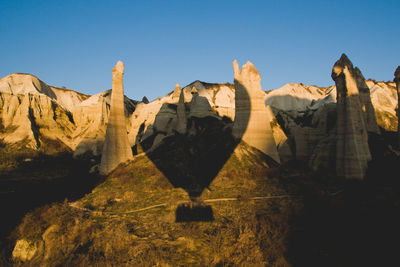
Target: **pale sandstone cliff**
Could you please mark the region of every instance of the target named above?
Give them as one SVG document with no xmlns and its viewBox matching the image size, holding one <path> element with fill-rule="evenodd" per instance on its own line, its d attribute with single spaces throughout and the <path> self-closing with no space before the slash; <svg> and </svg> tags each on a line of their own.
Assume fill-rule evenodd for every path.
<svg viewBox="0 0 400 267">
<path fill-rule="evenodd" d="M 47 85 L 31 74 L 13 74 L 0 79 L 0 140 L 5 143 L 18 143 L 35 149 L 42 148 L 48 140 L 52 140 L 73 151 L 75 156 L 88 155 L 101 155 L 110 108 L 110 90 L 91 96 L 86 95 L 70 90 Z M 292 83 L 271 91 L 263 92 L 266 104 L 272 108 L 277 127 L 271 129 L 282 161 L 282 145 L 298 159 L 308 161 L 310 165 L 316 168 L 323 162 L 327 162 L 332 149 L 332 140 L 336 134 L 335 126 L 336 114 L 336 86 L 324 87 L 310 86 Z M 185 131 L 183 115 L 188 120 L 191 111 L 190 106 L 195 90 L 199 96 L 207 99 L 213 115 L 224 116 L 233 121 L 235 117 L 235 90 L 232 84 L 216 84 L 196 81 L 181 89 L 177 88 L 172 92 L 151 102 L 145 101 L 141 103 L 125 98 L 125 116 L 130 146 L 132 146 L 155 134 L 156 127 L 160 129 L 157 140 L 161 141 L 166 135 Z M 397 131 L 398 127 L 396 83 L 392 82 L 377 82 L 373 80 L 366 80 L 364 86 L 369 88 L 371 101 L 378 126 L 387 131 Z M 154 127 L 156 117 L 162 117 L 164 112 L 167 118 L 166 123 L 159 123 Z M 356 77 L 356 83 L 360 83 L 360 79 Z M 179 101 L 182 95 L 183 106 Z M 174 122 L 167 126 L 170 119 Z M 284 135 L 287 139 L 278 137 Z"/>
</svg>

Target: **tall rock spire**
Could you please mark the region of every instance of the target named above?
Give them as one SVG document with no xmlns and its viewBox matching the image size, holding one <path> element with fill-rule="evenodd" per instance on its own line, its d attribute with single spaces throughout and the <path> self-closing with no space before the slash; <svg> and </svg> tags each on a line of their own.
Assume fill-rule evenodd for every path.
<svg viewBox="0 0 400 267">
<path fill-rule="evenodd" d="M 186 117 L 185 104 L 184 93 L 182 89 L 180 89 L 180 94 L 179 99 L 177 106 L 177 124 L 176 128 L 177 132 L 182 133 L 180 134 L 185 134 L 187 129 L 187 121 Z M 178 84 L 177 83 L 177 86 L 181 87 Z"/>
<path fill-rule="evenodd" d="M 264 94 L 261 88 L 261 77 L 258 71 L 252 63 L 248 61 L 240 70 L 236 59 L 233 63 L 234 75 L 235 97 L 235 116 L 233 130 L 233 135 L 237 138 L 242 138 L 242 140 L 269 156 L 277 162 L 280 162 L 280 158 L 277 149 L 270 123 L 272 118 L 269 118 L 270 113 L 265 105 Z"/>
<path fill-rule="evenodd" d="M 361 107 L 363 112 L 362 112 L 364 119 L 365 125 L 368 133 L 371 133 L 380 134 L 380 130 L 376 120 L 375 111 L 375 110 L 372 103 L 370 92 L 370 90 L 366 82 L 364 77 L 359 69 L 360 68 L 355 67 L 353 73 L 357 86 L 359 90 Z"/>
<path fill-rule="evenodd" d="M 172 99 L 173 101 L 177 101 L 179 98 L 182 90 L 181 86 L 177 83 L 175 86 L 175 88 L 172 94 Z"/>
<path fill-rule="evenodd" d="M 400 147 L 400 66 L 398 66 L 394 74 L 395 78 L 394 77 L 394 81 L 396 84 L 397 89 L 398 103 L 397 107 L 398 125 L 398 142 L 397 144 L 399 149 Z"/>
<path fill-rule="evenodd" d="M 111 99 L 110 108 L 110 113 L 103 150 L 100 167 L 99 168 L 100 174 L 105 175 L 109 173 L 116 168 L 119 164 L 132 159 L 132 151 L 128 139 L 126 127 L 124 108 L 123 78 L 124 70 L 124 64 L 119 60 L 116 65 L 112 70 L 113 76 Z"/>
<path fill-rule="evenodd" d="M 331 77 L 335 82 L 337 90 L 337 131 L 336 154 L 336 171 L 337 175 L 346 178 L 359 179 L 363 179 L 366 173 L 368 160 L 372 160 L 368 144 L 368 136 L 364 113 L 366 110 L 363 105 L 365 103 L 361 100 L 360 91 L 356 80 L 358 73 L 354 68 L 352 64 L 345 54 L 342 54 L 341 58 L 334 64 Z"/>
</svg>

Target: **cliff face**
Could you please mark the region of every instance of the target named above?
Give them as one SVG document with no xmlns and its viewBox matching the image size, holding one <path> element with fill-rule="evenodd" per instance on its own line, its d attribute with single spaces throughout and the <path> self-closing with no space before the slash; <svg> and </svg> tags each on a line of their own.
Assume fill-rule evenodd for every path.
<svg viewBox="0 0 400 267">
<path fill-rule="evenodd" d="M 55 151 L 73 151 L 76 156 L 88 153 L 100 156 L 102 148 L 108 119 L 110 102 L 110 90 L 93 96 L 86 95 L 72 90 L 50 86 L 46 84 L 33 75 L 27 74 L 12 74 L 0 79 L 0 140 L 7 144 L 19 144 L 34 149 L 41 149 L 46 152 L 50 144 L 56 144 Z M 132 113 L 137 103 L 125 97 L 125 113 L 128 115 Z"/>
<path fill-rule="evenodd" d="M 72 150 L 75 156 L 90 155 L 101 155 L 110 109 L 111 94 L 110 90 L 91 96 L 85 95 L 72 90 L 59 88 L 47 85 L 34 76 L 27 74 L 13 74 L 0 79 L 0 140 L 5 143 L 18 143 L 35 149 L 44 148 L 50 141 L 60 144 L 60 149 Z M 282 138 L 274 139 L 278 148 L 284 144 L 286 150 L 297 159 L 311 161 L 310 165 L 317 167 L 328 158 L 331 150 L 326 148 L 332 146 L 330 139 L 335 138 L 334 123 L 336 119 L 336 110 L 337 95 L 336 86 L 321 87 L 292 83 L 277 89 L 265 92 L 260 90 L 258 99 L 264 99 L 266 105 L 270 107 L 275 117 L 270 121 L 279 128 L 272 128 L 274 136 L 285 136 L 285 142 Z M 183 124 L 190 116 L 192 99 L 196 91 L 201 101 L 207 100 L 213 115 L 231 121 L 235 120 L 235 86 L 231 84 L 216 84 L 196 81 L 182 88 L 178 88 L 170 93 L 151 102 L 139 102 L 124 98 L 125 116 L 129 142 L 132 147 L 159 132 L 158 141 L 175 131 L 184 132 L 184 128 L 193 132 L 193 128 Z M 387 131 L 397 131 L 398 121 L 396 112 L 397 100 L 396 84 L 392 82 L 377 82 L 373 80 L 365 80 L 361 75 L 355 75 L 355 83 L 360 89 L 360 95 L 369 88 L 371 104 L 366 103 L 365 108 L 370 111 L 363 114 L 371 132 L 376 132 L 376 125 L 368 123 L 374 114 L 379 127 Z M 175 127 L 179 121 L 181 126 Z"/>
<path fill-rule="evenodd" d="M 46 144 L 46 140 L 54 140 L 61 143 L 65 147 L 73 150 L 72 141 L 72 135 L 76 128 L 74 122 L 72 113 L 65 107 L 77 104 L 87 96 L 76 92 L 70 92 L 69 96 L 65 96 L 63 90 L 54 88 L 47 85 L 32 75 L 22 74 L 13 74 L 0 79 L 0 109 L 1 127 L 0 138 L 6 143 L 22 143 L 31 148 L 37 149 Z"/>
</svg>

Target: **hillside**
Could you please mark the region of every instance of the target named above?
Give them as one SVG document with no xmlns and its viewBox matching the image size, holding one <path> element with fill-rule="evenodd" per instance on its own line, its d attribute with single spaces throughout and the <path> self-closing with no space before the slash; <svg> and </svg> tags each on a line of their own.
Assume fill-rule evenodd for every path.
<svg viewBox="0 0 400 267">
<path fill-rule="evenodd" d="M 371 175 L 365 183 L 340 180 L 321 174 L 313 175 L 308 169 L 292 163 L 276 168 L 265 168 L 263 155 L 245 144 L 240 144 L 210 185 L 206 188 L 195 206 L 185 206 L 190 200 L 186 190 L 173 187 L 173 182 L 155 167 L 151 160 L 144 154 L 137 155 L 132 163 L 119 167 L 90 193 L 76 201 L 50 205 L 39 208 L 26 215 L 11 237 L 13 246 L 14 264 L 23 266 L 21 259 L 29 260 L 29 264 L 54 266 L 60 264 L 68 264 L 76 266 L 92 266 L 100 264 L 177 266 L 227 266 L 247 264 L 282 266 L 319 266 L 328 264 L 349 266 L 361 264 L 383 264 L 391 262 L 396 254 L 390 241 L 395 241 L 399 236 L 397 226 L 400 221 L 396 214 L 400 203 L 398 187 L 395 177 L 384 179 Z M 168 157 L 179 156 L 178 150 L 168 152 Z"/>
<path fill-rule="evenodd" d="M 143 266 L 330 266 L 385 265 L 395 260 L 396 250 L 390 243 L 400 238 L 397 211 L 400 207 L 400 194 L 397 176 L 400 159 L 395 149 L 396 112 L 397 98 L 394 83 L 366 81 L 379 133 L 369 132 L 365 143 L 372 155 L 363 181 L 345 180 L 335 175 L 337 130 L 338 124 L 336 86 L 325 88 L 300 84 L 288 84 L 281 88 L 266 92 L 261 90 L 259 73 L 251 63 L 246 63 L 241 72 L 235 68 L 235 84 L 215 84 L 196 81 L 182 88 L 178 84 L 172 92 L 151 102 L 139 102 L 123 98 L 128 137 L 135 159 L 119 166 L 107 176 L 97 174 L 109 115 L 110 90 L 91 96 L 49 86 L 32 75 L 13 74 L 0 80 L 0 157 L 0 181 L 3 185 L 2 197 L 2 214 L 9 214 L 2 227 L 0 264 L 15 266 L 97 266 L 102 265 Z M 261 132 L 257 125 L 260 121 L 266 124 L 264 128 L 276 157 L 243 141 L 244 131 Z M 263 116 L 235 120 L 236 106 L 240 104 Z M 234 96 L 244 83 L 252 90 L 253 100 L 244 94 L 238 104 Z M 232 133 L 239 127 L 245 129 L 237 136 Z M 31 198 L 30 203 L 25 205 L 26 198 Z M 250 120 L 256 122 L 247 127 Z"/>
</svg>

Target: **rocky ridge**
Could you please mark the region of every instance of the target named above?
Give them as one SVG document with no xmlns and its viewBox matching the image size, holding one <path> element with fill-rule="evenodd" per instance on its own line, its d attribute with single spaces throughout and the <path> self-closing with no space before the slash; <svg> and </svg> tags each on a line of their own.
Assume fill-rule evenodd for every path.
<svg viewBox="0 0 400 267">
<path fill-rule="evenodd" d="M 59 150 L 70 150 L 77 156 L 89 155 L 96 156 L 101 154 L 108 120 L 110 103 L 110 90 L 91 96 L 85 95 L 71 90 L 48 86 L 33 75 L 25 74 L 13 74 L 0 79 L 0 139 L 5 143 L 16 143 L 36 149 L 47 147 L 51 143 Z M 319 166 L 313 162 L 321 162 L 326 155 L 314 151 L 325 149 L 317 144 L 324 138 L 328 144 L 327 136 L 334 135 L 332 122 L 335 118 L 336 98 L 336 86 L 324 87 L 310 86 L 292 83 L 271 91 L 263 92 L 266 105 L 270 107 L 277 120 L 272 122 L 274 133 L 279 133 L 275 139 L 276 144 L 286 147 L 287 155 L 293 154 L 295 159 L 311 161 L 310 165 Z M 185 110 L 185 116 L 190 117 L 190 104 L 195 93 L 207 100 L 213 115 L 233 121 L 235 116 L 235 93 L 233 84 L 214 84 L 197 81 L 150 102 L 140 102 L 131 100 L 125 97 L 125 115 L 129 142 L 132 147 L 156 133 L 158 142 L 178 129 L 167 124 L 169 120 L 177 120 L 178 103 L 181 96 L 184 104 L 180 103 L 180 114 L 183 115 L 183 106 Z M 364 84 L 369 88 L 371 100 L 377 122 L 382 131 L 397 131 L 397 94 L 395 82 L 379 82 L 367 79 Z M 178 132 L 183 130 L 181 125 Z"/>
</svg>

